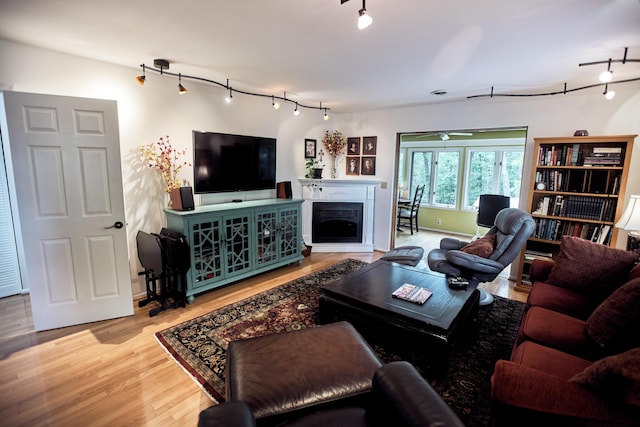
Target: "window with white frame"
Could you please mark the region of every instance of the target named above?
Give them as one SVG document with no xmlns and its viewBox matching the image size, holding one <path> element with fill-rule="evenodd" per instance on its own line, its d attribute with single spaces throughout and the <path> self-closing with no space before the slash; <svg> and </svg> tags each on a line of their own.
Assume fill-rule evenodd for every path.
<svg viewBox="0 0 640 427">
<path fill-rule="evenodd" d="M 419 184 L 427 186 L 421 205 L 446 209 L 477 210 L 476 202 L 481 194 L 497 194 L 509 196 L 512 200 L 511 205 L 517 207 L 521 185 L 526 129 L 508 129 L 509 135 L 495 136 L 503 131 L 486 131 L 470 133 L 464 138 L 447 138 L 447 141 L 424 141 L 425 134 L 409 134 L 401 136 L 398 178 L 399 188 L 404 190 L 405 197 L 411 198 Z M 483 138 L 470 138 L 476 134 Z"/>
<path fill-rule="evenodd" d="M 469 148 L 466 153 L 467 159 L 463 202 L 462 209 L 469 210 L 477 208 L 477 202 L 481 194 L 496 194 L 508 196 L 515 202 L 511 205 L 516 207 L 520 191 L 524 153 L 522 147 L 505 148 L 501 147 L 487 147 L 483 148 Z"/>
<path fill-rule="evenodd" d="M 459 181 L 462 149 L 410 149 L 408 153 L 410 160 L 410 172 L 409 195 L 414 194 L 417 186 L 425 184 L 425 193 L 423 197 L 422 204 L 441 207 L 452 208 L 457 207 Z"/>
</svg>

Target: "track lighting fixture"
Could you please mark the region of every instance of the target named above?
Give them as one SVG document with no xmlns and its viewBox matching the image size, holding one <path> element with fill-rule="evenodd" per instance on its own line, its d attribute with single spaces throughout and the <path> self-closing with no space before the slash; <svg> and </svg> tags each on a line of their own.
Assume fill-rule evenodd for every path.
<svg viewBox="0 0 640 427">
<path fill-rule="evenodd" d="M 283 96 L 270 95 L 258 93 L 235 89 L 230 86 L 228 78 L 226 84 L 213 80 L 201 77 L 189 75 L 183 75 L 179 73 L 168 72 L 170 62 L 163 59 L 155 59 L 153 67 L 143 64 L 139 65 L 142 69 L 142 75 L 136 77 L 136 81 L 140 84 L 144 84 L 146 80 L 146 71 L 152 71 L 160 74 L 174 77 L 178 77 L 179 81 L 178 88 L 181 95 L 188 91 L 182 84 L 182 78 L 208 83 L 225 89 L 228 93 L 225 98 L 226 102 L 232 102 L 234 92 L 246 95 L 254 96 L 258 97 L 271 98 L 273 108 L 277 110 L 280 108 L 281 102 L 288 102 L 296 104 L 294 112 L 296 116 L 300 114 L 300 108 L 317 109 L 325 112 L 325 117 L 328 117 L 327 111 L 331 108 L 324 107 L 320 103 L 320 107 L 302 104 L 287 98 L 286 91 Z"/>
<path fill-rule="evenodd" d="M 599 78 L 600 83 L 569 89 L 567 89 L 567 83 L 564 83 L 564 89 L 561 91 L 554 91 L 542 93 L 511 94 L 507 93 L 501 94 L 495 94 L 492 86 L 491 93 L 487 94 L 468 96 L 467 99 L 486 97 L 532 97 L 565 94 L 573 92 L 596 87 L 605 86 L 603 94 L 607 100 L 613 99 L 615 95 L 615 91 L 607 89 L 610 84 L 617 84 L 640 81 L 640 77 L 633 78 L 615 81 L 612 80 L 613 74 L 611 70 L 611 63 L 618 63 L 625 64 L 628 62 L 640 62 L 640 59 L 631 59 L 627 58 L 628 48 L 625 46 L 623 58 L 618 60 L 609 58 L 608 60 L 577 64 L 581 67 L 593 65 L 607 64 L 607 70 L 600 73 Z"/>
<path fill-rule="evenodd" d="M 188 91 L 187 90 L 181 83 L 181 75 L 179 72 L 179 81 L 178 90 L 179 94 L 184 94 Z"/>
<path fill-rule="evenodd" d="M 136 80 L 139 85 L 144 85 L 146 79 L 145 72 L 145 68 L 143 64 L 142 71 L 142 75 L 136 77 Z"/>
<path fill-rule="evenodd" d="M 170 64 L 168 60 L 162 59 L 154 59 L 154 66 L 159 69 L 159 71 L 161 75 L 163 74 L 163 70 L 167 70 L 170 68 Z"/>
<path fill-rule="evenodd" d="M 608 88 L 608 84 L 609 83 L 605 84 L 605 88 L 603 94 L 607 100 L 610 100 L 614 98 L 615 96 L 615 91 L 609 90 Z"/>
<path fill-rule="evenodd" d="M 363 0 L 362 8 L 359 10 L 358 27 L 361 30 L 366 28 L 372 24 L 373 20 L 372 20 L 371 16 L 368 15 L 366 11 L 365 0 Z M 345 3 L 350 0 L 341 0 L 341 4 Z"/>
<path fill-rule="evenodd" d="M 365 0 L 363 0 L 363 8 L 359 10 L 358 28 L 361 30 L 366 28 L 371 25 L 373 20 L 372 19 L 366 12 L 365 4 Z"/>
<path fill-rule="evenodd" d="M 226 87 L 228 90 L 229 91 L 227 96 L 225 98 L 225 102 L 229 104 L 230 103 L 232 102 L 233 98 L 232 88 L 230 87 L 229 83 L 229 79 L 227 79 L 227 83 Z"/>
<path fill-rule="evenodd" d="M 326 110 L 326 108 L 324 108 L 324 112 L 323 119 L 324 121 L 328 121 L 330 117 L 329 116 Z M 323 109 L 322 104 L 322 102 L 320 102 L 320 107 L 321 111 Z"/>
<path fill-rule="evenodd" d="M 603 83 L 608 83 L 612 80 L 613 74 L 612 76 L 611 65 L 611 58 L 609 58 L 607 70 L 599 74 L 599 80 Z"/>
</svg>

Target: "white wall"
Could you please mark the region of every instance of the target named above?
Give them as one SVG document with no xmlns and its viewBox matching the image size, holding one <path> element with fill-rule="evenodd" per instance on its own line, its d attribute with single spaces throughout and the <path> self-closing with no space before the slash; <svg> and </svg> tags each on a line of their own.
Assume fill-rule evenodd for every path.
<svg viewBox="0 0 640 427">
<path fill-rule="evenodd" d="M 640 82 L 616 86 L 616 98 L 608 103 L 597 89 L 554 97 L 515 99 L 496 98 L 471 100 L 452 103 L 347 114 L 332 114 L 330 122 L 323 122 L 321 111 L 304 109 L 299 117 L 292 116 L 293 105 L 283 104 L 279 112 L 271 109 L 271 100 L 236 94 L 232 105 L 223 103 L 224 90 L 211 86 L 183 80 L 189 92 L 181 96 L 177 95 L 177 80 L 148 72 L 145 86 L 138 86 L 133 78 L 141 73 L 137 63 L 128 68 L 76 57 L 0 40 L 0 86 L 16 91 L 117 100 L 118 104 L 125 205 L 134 295 L 143 291 L 136 273 L 140 269 L 135 250 L 135 235 L 138 230 L 159 231 L 164 222 L 162 209 L 167 202 L 161 184 L 156 175 L 147 169 L 138 149 L 140 145 L 154 142 L 161 136 L 170 135 L 172 143 L 179 149 L 186 148 L 191 157 L 191 133 L 193 129 L 276 137 L 278 141 L 277 156 L 277 181 L 293 181 L 294 198 L 302 195 L 296 179 L 304 175 L 304 138 L 316 138 L 320 147 L 323 130 L 339 129 L 347 136 L 378 136 L 378 145 L 376 178 L 387 184 L 387 189 L 380 189 L 376 195 L 376 202 L 374 246 L 384 251 L 390 247 L 396 136 L 397 132 L 524 126 L 529 128 L 527 143 L 529 156 L 533 137 L 571 135 L 577 129 L 586 129 L 592 134 L 640 134 Z M 640 194 L 640 173 L 637 167 L 631 170 L 628 194 Z M 632 164 L 640 166 L 640 138 L 635 143 Z M 345 178 L 343 161 L 338 164 L 339 178 Z M 191 181 L 191 169 L 183 169 L 182 177 Z M 141 58 L 140 62 L 151 62 L 153 58 Z M 525 178 L 530 176 L 527 168 Z"/>
</svg>

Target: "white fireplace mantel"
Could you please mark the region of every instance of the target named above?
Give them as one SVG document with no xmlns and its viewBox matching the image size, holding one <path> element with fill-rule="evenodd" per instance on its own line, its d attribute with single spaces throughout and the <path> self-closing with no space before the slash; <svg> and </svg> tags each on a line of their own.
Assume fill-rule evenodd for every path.
<svg viewBox="0 0 640 427">
<path fill-rule="evenodd" d="M 302 197 L 304 201 L 302 208 L 302 232 L 305 243 L 312 245 L 313 251 L 322 252 L 373 252 L 374 247 L 373 243 L 374 227 L 375 188 L 380 185 L 380 181 L 376 180 L 350 179 L 298 179 L 302 187 Z M 312 239 L 312 208 L 314 201 L 331 202 L 363 202 L 363 223 L 362 242 L 356 243 L 314 243 Z"/>
</svg>

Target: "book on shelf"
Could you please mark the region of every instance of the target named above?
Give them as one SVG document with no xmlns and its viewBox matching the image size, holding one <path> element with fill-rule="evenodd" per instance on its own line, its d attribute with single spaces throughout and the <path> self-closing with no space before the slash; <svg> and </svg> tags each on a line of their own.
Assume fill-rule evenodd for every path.
<svg viewBox="0 0 640 427">
<path fill-rule="evenodd" d="M 413 284 L 405 283 L 392 293 L 392 297 L 423 305 L 431 296 L 433 291 Z"/>
<path fill-rule="evenodd" d="M 536 256 L 546 258 L 551 258 L 552 256 L 552 252 L 527 249 L 524 253 L 532 256 Z"/>
<path fill-rule="evenodd" d="M 594 154 L 621 154 L 622 152 L 622 147 L 608 147 L 604 146 L 606 147 L 593 147 L 592 152 Z"/>
</svg>

